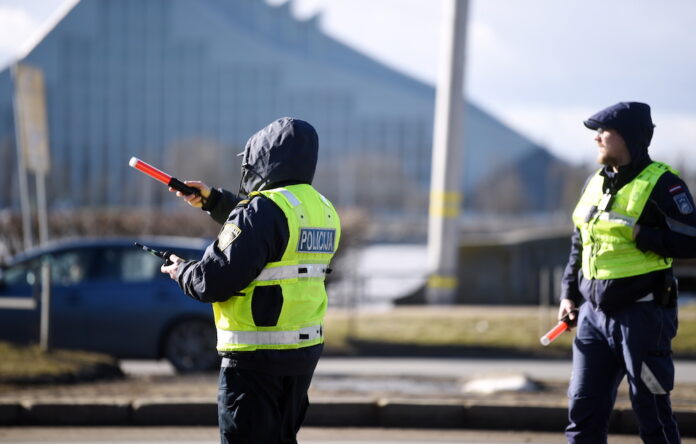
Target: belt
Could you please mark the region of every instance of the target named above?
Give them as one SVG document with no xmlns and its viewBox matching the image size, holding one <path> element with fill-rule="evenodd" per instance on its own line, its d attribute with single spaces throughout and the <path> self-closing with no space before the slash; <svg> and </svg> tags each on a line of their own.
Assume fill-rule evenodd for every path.
<svg viewBox="0 0 696 444">
<path fill-rule="evenodd" d="M 653 293 L 649 293 L 649 294 L 635 301 L 636 302 L 649 302 L 654 300 L 654 296 Z"/>
</svg>

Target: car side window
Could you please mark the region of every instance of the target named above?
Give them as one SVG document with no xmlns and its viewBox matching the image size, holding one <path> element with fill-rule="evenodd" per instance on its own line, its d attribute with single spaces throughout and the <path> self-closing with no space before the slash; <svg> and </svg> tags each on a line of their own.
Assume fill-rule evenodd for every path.
<svg viewBox="0 0 696 444">
<path fill-rule="evenodd" d="M 111 247 L 101 250 L 99 259 L 100 267 L 99 278 L 103 280 L 113 280 L 121 282 L 139 282 L 151 280 L 161 274 L 159 268 L 163 261 L 138 249 L 132 248 Z"/>
<path fill-rule="evenodd" d="M 33 286 L 37 280 L 38 261 L 34 259 L 32 260 L 28 260 L 10 267 L 4 270 L 3 277 L 4 283 L 8 286 L 12 287 L 17 286 Z"/>
<path fill-rule="evenodd" d="M 156 278 L 160 274 L 160 267 L 164 261 L 156 257 L 138 250 L 123 250 L 121 265 L 122 264 L 121 280 L 128 282 L 146 281 Z"/>
<path fill-rule="evenodd" d="M 73 285 L 78 284 L 86 280 L 94 277 L 90 272 L 90 250 L 86 249 L 75 249 L 57 253 L 51 255 L 51 279 L 53 284 L 58 285 Z"/>
</svg>

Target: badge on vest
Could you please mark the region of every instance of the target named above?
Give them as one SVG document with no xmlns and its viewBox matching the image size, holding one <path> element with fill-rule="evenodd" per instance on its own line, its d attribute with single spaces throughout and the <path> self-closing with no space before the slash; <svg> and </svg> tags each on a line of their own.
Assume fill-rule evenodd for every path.
<svg viewBox="0 0 696 444">
<path fill-rule="evenodd" d="M 685 192 L 674 196 L 673 198 L 679 210 L 683 215 L 687 215 L 692 213 L 694 209 Z"/>
<path fill-rule="evenodd" d="M 297 249 L 297 252 L 308 253 L 333 253 L 334 251 L 335 229 L 301 228 Z"/>
<path fill-rule="evenodd" d="M 237 225 L 230 223 L 226 223 L 218 235 L 217 239 L 218 243 L 218 250 L 223 251 L 232 244 L 233 241 L 240 235 L 242 231 Z"/>
</svg>

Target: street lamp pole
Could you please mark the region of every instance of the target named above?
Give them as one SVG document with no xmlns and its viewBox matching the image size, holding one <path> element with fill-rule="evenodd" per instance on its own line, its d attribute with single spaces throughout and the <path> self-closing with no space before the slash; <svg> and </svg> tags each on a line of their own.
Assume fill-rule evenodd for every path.
<svg viewBox="0 0 696 444">
<path fill-rule="evenodd" d="M 461 161 L 463 143 L 465 102 L 463 92 L 468 0 L 445 0 L 444 23 L 441 47 L 441 61 L 436 94 L 428 232 L 428 277 L 426 293 L 426 301 L 430 304 L 451 304 L 455 302 L 458 288 L 457 268 L 458 260 L 458 222 L 462 202 L 461 183 Z"/>
</svg>

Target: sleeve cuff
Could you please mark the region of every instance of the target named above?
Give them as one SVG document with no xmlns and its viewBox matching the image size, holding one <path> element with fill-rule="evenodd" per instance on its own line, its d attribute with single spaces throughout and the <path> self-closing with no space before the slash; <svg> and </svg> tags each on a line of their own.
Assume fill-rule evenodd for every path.
<svg viewBox="0 0 696 444">
<path fill-rule="evenodd" d="M 207 199 L 206 203 L 200 208 L 204 211 L 210 212 L 214 209 L 218 202 L 222 194 L 221 191 L 216 188 L 211 188 L 210 196 Z"/>
</svg>

